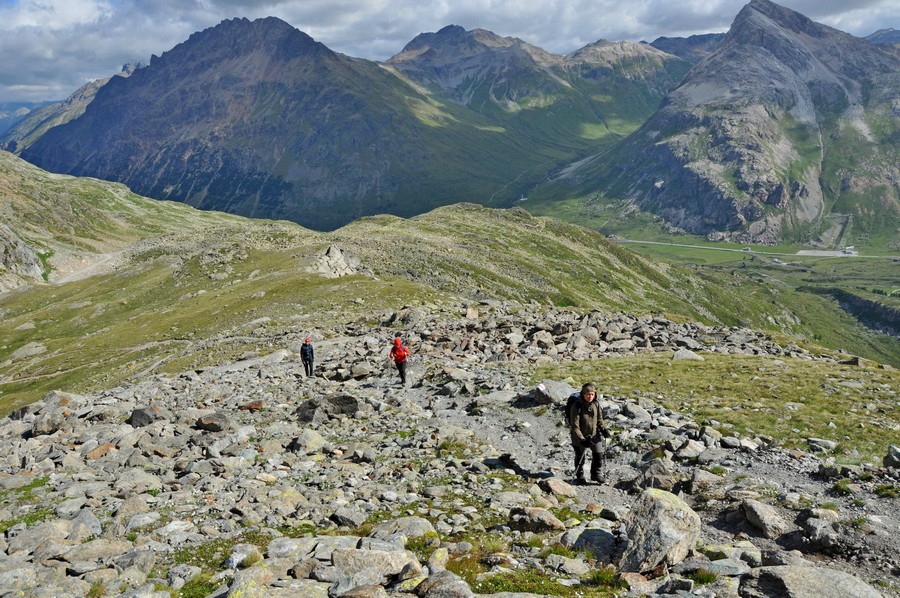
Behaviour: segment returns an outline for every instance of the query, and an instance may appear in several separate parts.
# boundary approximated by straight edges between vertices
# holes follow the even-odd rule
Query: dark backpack
[[[571,427],[572,423],[571,418],[571,413],[574,405],[582,398],[578,392],[569,396],[565,405],[564,418],[565,422],[568,427]],[[579,415],[582,409],[579,409]]]

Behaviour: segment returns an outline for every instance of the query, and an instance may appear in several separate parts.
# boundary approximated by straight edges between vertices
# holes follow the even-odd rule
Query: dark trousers
[[[313,374],[313,361],[311,360],[302,360],[304,365],[305,373],[306,377],[311,377]]]
[[[396,362],[396,366],[398,370],[401,379],[401,383],[406,385],[406,360],[401,362]]]
[[[590,474],[591,478],[599,478],[605,459],[605,453],[603,449],[603,444],[602,440],[591,444],[590,448],[577,445],[573,445],[574,452],[575,474],[576,479],[584,479],[583,466],[585,462],[587,453],[590,449],[591,455],[591,459]]]

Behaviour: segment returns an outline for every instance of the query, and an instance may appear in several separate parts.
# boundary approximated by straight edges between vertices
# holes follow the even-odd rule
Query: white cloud
[[[21,28],[37,28],[53,30],[59,30],[85,24],[95,23],[114,14],[113,6],[109,2],[94,0],[21,0],[0,5],[0,31],[14,31]]]
[[[0,0],[0,101],[62,99],[89,79],[111,76],[126,62],[148,61],[151,54],[161,54],[194,33],[233,17],[255,18],[277,16],[338,52],[381,61],[396,53],[417,34],[437,30],[449,24],[488,29],[500,35],[517,37],[552,52],[566,53],[599,39],[651,40],[661,36],[682,36],[727,30],[746,0],[629,0],[543,0],[347,0]],[[786,0],[780,3],[820,22],[857,35],[866,35],[885,27],[900,28],[900,4],[895,0]]]

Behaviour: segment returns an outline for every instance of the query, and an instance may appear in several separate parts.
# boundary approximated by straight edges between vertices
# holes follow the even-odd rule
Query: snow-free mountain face
[[[889,244],[898,220],[897,132],[898,58],[897,52],[824,26],[766,0],[752,0],[736,18],[728,34],[640,44],[600,40],[567,55],[555,55],[515,38],[453,26],[418,36],[388,62],[377,63],[336,53],[279,19],[235,19],[195,34],[128,78],[115,77],[90,95],[79,93],[62,119],[38,121],[29,131],[17,130],[12,149],[44,169],[123,182],[144,195],[248,216],[287,219],[318,229],[336,228],[364,215],[387,213],[408,216],[462,200],[505,207],[530,194],[553,201],[588,196],[626,202],[663,216],[674,228],[747,242],[803,241],[833,245],[850,229],[856,243]],[[561,183],[549,193],[537,188],[549,180]]]
[[[893,28],[888,28],[884,29],[881,29],[864,38],[872,43],[893,47],[895,50],[900,49],[900,30]]]
[[[621,102],[625,99],[655,106],[666,92],[674,87],[687,70],[688,64],[678,58],[642,44],[600,40],[565,56],[551,54],[516,38],[502,37],[482,29],[468,31],[458,26],[448,26],[435,33],[420,34],[386,63],[414,81],[480,112],[487,113],[500,109],[513,113],[542,106],[554,105],[554,111],[571,109],[573,103],[581,103],[591,109],[590,93],[604,92]]]
[[[468,32],[456,27],[420,36],[387,65],[337,54],[279,19],[235,19],[195,34],[128,78],[115,78],[101,88],[82,116],[44,132],[20,153],[24,158],[51,171],[91,176],[123,182],[141,194],[249,216],[289,219],[314,228],[335,228],[363,215],[381,213],[411,215],[464,199],[492,205],[509,205],[554,168],[622,138],[650,115],[688,66],[680,59],[634,45],[642,54],[655,53],[653,60],[630,65],[627,51],[601,63],[556,56],[524,43],[480,30]]]
[[[831,241],[852,226],[855,234],[882,237],[895,233],[900,214],[898,195],[898,98],[900,94],[900,58],[869,42],[816,23],[802,15],[765,0],[752,0],[738,15],[719,49],[695,66],[681,84],[667,96],[660,110],[616,150],[596,163],[588,179],[614,196],[632,197],[642,208],[658,213],[675,226],[696,233],[721,233],[745,241],[773,242],[781,238],[808,241]]]
[[[725,34],[721,33],[694,35],[685,38],[659,37],[649,44],[659,50],[679,57],[693,64],[698,62],[712,53],[720,46]]]

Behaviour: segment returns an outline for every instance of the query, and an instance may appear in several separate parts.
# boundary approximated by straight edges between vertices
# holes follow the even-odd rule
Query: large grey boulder
[[[428,534],[434,534],[435,530],[431,522],[426,519],[415,516],[408,516],[386,521],[375,526],[370,534],[370,537],[387,541],[399,534],[408,539],[422,537]]]
[[[445,570],[428,577],[428,578],[416,587],[416,595],[422,598],[475,598],[475,594],[463,579],[449,571]]]
[[[293,452],[309,455],[317,452],[328,443],[317,431],[310,429],[302,429],[290,444],[288,449]]]
[[[335,394],[319,398],[310,399],[301,404],[295,412],[301,422],[317,424],[322,424],[334,418],[347,417],[356,417],[371,414],[373,410],[371,406],[362,400],[347,394]]]
[[[787,522],[779,513],[775,507],[760,502],[752,499],[746,499],[742,501],[741,509],[747,521],[755,528],[761,531],[766,538],[774,539],[785,533],[789,526]]]
[[[768,598],[776,596],[790,598],[882,598],[882,594],[861,580],[849,574],[828,568],[793,566],[774,566],[755,569],[742,578],[739,590],[740,598]]]
[[[511,529],[539,533],[551,531],[560,531],[565,529],[565,525],[548,510],[540,507],[516,507],[511,510],[508,524]]]
[[[551,404],[564,405],[569,396],[573,394],[579,390],[564,382],[549,380],[543,380],[535,386],[533,393],[535,401],[541,404]]]
[[[655,488],[665,490],[671,490],[680,479],[680,476],[675,465],[670,459],[656,458],[642,465],[638,474],[631,482],[633,489],[638,490],[649,488]]]
[[[683,560],[694,546],[700,533],[701,523],[699,516],[682,500],[673,494],[662,490],[650,488],[644,491],[632,509],[626,521],[626,535],[628,543],[620,561],[620,570],[643,573],[652,571],[661,565],[674,565]]]

